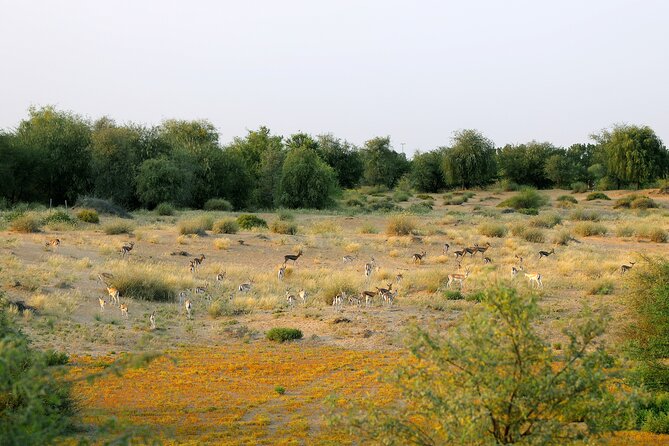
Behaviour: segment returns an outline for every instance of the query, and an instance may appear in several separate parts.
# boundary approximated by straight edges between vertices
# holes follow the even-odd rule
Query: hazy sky
[[[448,144],[454,129],[477,128],[499,145],[542,139],[561,145],[587,141],[590,134],[618,122],[649,125],[669,145],[669,1],[572,0],[566,1],[277,1],[18,1],[0,0],[0,128],[13,128],[24,118],[30,105],[52,105],[93,118],[107,115],[122,123],[130,121],[154,125],[167,118],[208,119],[217,127],[224,143],[264,124],[282,136],[301,131],[314,134],[330,132],[359,145],[373,136],[390,135],[396,150],[405,142],[407,153]]]

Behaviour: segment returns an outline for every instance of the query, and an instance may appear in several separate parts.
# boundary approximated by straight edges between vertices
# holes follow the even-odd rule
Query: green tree
[[[454,132],[453,143],[450,148],[442,148],[444,155],[442,167],[446,181],[450,185],[464,188],[469,187],[489,184],[495,177],[497,172],[495,158],[495,151],[493,142],[485,137],[479,131],[469,129]]]
[[[231,202],[235,209],[242,209],[249,206],[253,186],[254,182],[244,161],[237,152],[230,150],[225,150],[213,159],[213,164],[212,168],[214,175],[214,181],[213,196],[221,197],[226,199]]]
[[[442,167],[444,155],[444,150],[438,150],[424,153],[417,152],[412,159],[410,177],[412,185],[420,192],[428,192],[432,193],[440,191],[446,187]]]
[[[651,128],[647,126],[617,125],[611,131],[605,130],[601,134],[593,136],[603,147],[607,155],[607,165],[609,174],[615,178],[618,182],[635,184],[639,189],[642,184],[666,175],[669,169],[667,149]]]
[[[556,151],[553,155],[549,156],[545,163],[544,170],[546,178],[553,182],[558,188],[563,188],[570,185],[574,181],[575,175],[575,169],[571,159],[567,155],[565,151]]]
[[[40,165],[36,169],[40,176],[34,179],[39,185],[40,197],[43,202],[52,197],[57,204],[67,200],[74,202],[78,195],[88,192],[91,185],[90,165],[91,155],[89,147],[91,132],[89,125],[84,119],[71,113],[58,111],[53,107],[31,108],[29,112],[29,118],[21,122],[16,132],[16,141],[20,149],[30,151],[36,155],[30,157],[39,160]]]
[[[256,131],[249,130],[246,138],[235,138],[233,142],[228,146],[228,149],[237,151],[244,160],[251,174],[254,178],[258,178],[263,160],[263,155],[268,152],[280,152],[284,150],[283,139],[281,136],[273,135],[267,127],[262,126]]]
[[[91,144],[93,189],[95,196],[110,199],[119,204],[128,207],[132,207],[136,204],[135,191],[136,187],[135,182],[137,167],[136,155],[139,151],[140,135],[135,129],[127,127],[119,127],[111,120],[103,117],[94,124],[91,139]]]
[[[343,188],[353,188],[359,183],[363,174],[363,162],[360,154],[353,145],[330,134],[317,136],[318,147],[317,151],[320,157],[335,171],[339,185]]]
[[[501,288],[484,293],[481,303],[465,315],[461,323],[443,338],[415,328],[410,346],[415,359],[400,367],[391,379],[401,392],[400,403],[381,407],[372,401],[361,409],[356,407],[340,419],[366,444],[401,445],[411,444],[424,445],[461,444],[493,445],[510,444],[539,445],[563,445],[582,436],[593,436],[614,428],[620,407],[609,389],[612,360],[602,349],[599,338],[604,329],[603,318],[584,313],[580,321],[565,329],[566,344],[558,355],[537,333],[535,326],[539,312],[535,297],[520,297],[514,290]]]
[[[298,133],[292,135],[286,139],[284,143],[285,147],[289,149],[302,148],[308,148],[314,150],[318,150],[318,142],[309,135],[305,133]]]
[[[151,209],[160,203],[165,202],[169,202],[179,205],[184,205],[190,202],[191,196],[191,182],[190,172],[183,170],[172,160],[163,158],[146,160],[139,168],[137,179],[137,194],[140,201],[146,207]]]
[[[57,372],[48,355],[32,349],[25,335],[13,326],[4,309],[0,311],[0,445],[14,446],[51,444],[55,439],[71,430],[75,407],[71,394],[71,386],[62,377],[62,373]]]
[[[282,205],[289,208],[324,208],[330,204],[332,196],[336,189],[336,176],[334,170],[321,160],[313,149],[306,147],[299,147],[289,151],[283,164],[280,187],[281,194],[280,199]]]
[[[365,145],[361,152],[364,167],[363,174],[363,182],[368,185],[384,185],[390,188],[410,169],[410,164],[405,155],[396,152],[390,148],[390,137],[377,137],[365,142]]]
[[[540,143],[540,142],[533,141],[525,144],[513,145],[507,145],[499,150],[497,159],[499,164],[500,172],[501,176],[518,184],[525,185],[530,185],[539,188],[544,188],[551,185],[552,180],[547,177],[545,168],[546,162],[550,156],[556,154],[557,150],[553,145],[547,142]]]

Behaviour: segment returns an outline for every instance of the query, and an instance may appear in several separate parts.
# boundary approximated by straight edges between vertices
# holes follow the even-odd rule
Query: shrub
[[[276,220],[271,223],[270,229],[273,233],[282,234],[294,235],[298,233],[298,228],[296,224],[291,222],[287,222],[278,220]]]
[[[235,234],[239,231],[239,226],[236,220],[232,218],[219,220],[214,223],[212,227],[212,232],[215,234]]]
[[[304,336],[300,329],[288,328],[281,328],[277,327],[271,329],[267,332],[266,336],[268,340],[274,341],[282,343],[286,341],[300,339]]]
[[[593,210],[586,210],[579,208],[570,213],[569,217],[571,220],[582,221],[591,221],[598,222],[600,219],[600,214]]]
[[[171,203],[165,202],[164,202],[157,205],[155,210],[158,215],[163,216],[170,216],[174,215],[175,211],[174,207]]]
[[[509,207],[517,210],[526,209],[537,209],[547,204],[549,199],[545,196],[540,194],[534,189],[526,189],[502,202],[497,207]]]
[[[568,230],[564,229],[555,234],[552,240],[553,244],[563,245],[567,245],[572,239],[571,233]]]
[[[446,205],[461,205],[469,200],[464,196],[454,196],[451,194],[445,194],[443,204]]]
[[[403,215],[397,215],[390,218],[386,230],[386,234],[389,235],[402,236],[411,234],[415,227],[415,223],[413,219],[407,216]]]
[[[561,202],[566,202],[576,204],[578,203],[578,200],[574,197],[570,195],[561,195],[555,200]]]
[[[72,224],[76,223],[76,219],[71,216],[67,211],[61,210],[60,209],[49,213],[47,215],[43,220],[42,223],[47,225],[57,223],[61,223]]]
[[[203,209],[209,211],[232,211],[233,207],[231,203],[225,199],[219,198],[211,198],[204,203]]]
[[[285,209],[279,209],[277,213],[278,219],[282,221],[292,221],[296,218],[295,217],[293,213]]]
[[[229,317],[240,316],[248,313],[251,311],[228,299],[220,299],[215,301],[208,307],[207,311],[210,316],[215,319],[224,316]]]
[[[630,205],[630,208],[635,209],[642,209],[657,208],[658,204],[655,201],[648,197],[638,197],[633,200]]]
[[[614,282],[610,280],[604,280],[594,284],[588,291],[588,294],[593,295],[609,295],[613,294],[615,287]]]
[[[444,293],[444,297],[448,300],[460,300],[464,299],[464,297],[460,290],[445,290]]]
[[[92,223],[96,224],[99,223],[99,217],[98,212],[93,209],[81,209],[77,214],[77,218],[83,222]]]
[[[500,183],[500,188],[504,191],[508,192],[517,191],[519,190],[519,185],[513,181],[508,179],[503,179]]]
[[[362,234],[377,234],[380,232],[379,231],[376,227],[369,223],[367,223],[360,227],[359,232]]]
[[[518,224],[514,224],[511,228],[511,232],[513,236],[522,236],[525,232],[527,230],[527,226],[525,224],[519,223]]]
[[[213,242],[214,247],[219,250],[224,249],[226,250],[229,249],[232,243],[230,239],[228,238],[218,238],[213,241]]]
[[[134,229],[134,225],[130,222],[119,219],[115,219],[104,224],[103,229],[104,233],[108,235],[115,235],[127,233],[127,234],[131,233]]]
[[[587,192],[588,188],[587,184],[583,182],[576,182],[572,183],[571,188],[573,193],[583,193]]]
[[[77,198],[76,207],[95,209],[98,213],[103,214],[114,215],[123,218],[133,218],[126,210],[119,206],[108,200],[85,196]]]
[[[410,197],[409,193],[405,191],[401,191],[397,190],[393,195],[393,200],[397,202],[402,202],[407,201]]]
[[[121,296],[150,301],[165,302],[173,301],[176,297],[175,284],[169,280],[166,276],[150,268],[140,267],[135,267],[116,271],[111,281],[113,286],[118,289]]]
[[[602,236],[607,234],[607,230],[606,226],[597,223],[589,222],[582,222],[577,224],[574,228],[574,232],[579,235],[584,237],[595,236]]]
[[[655,228],[650,231],[649,237],[652,242],[659,243],[665,243],[669,240],[669,235],[666,230],[659,228]]]
[[[392,212],[401,211],[402,209],[390,201],[385,199],[375,199],[369,201],[367,205],[366,210],[370,212]]]
[[[544,228],[552,228],[557,225],[561,223],[562,219],[558,214],[552,213],[545,213],[543,214],[531,219],[529,222],[530,226]]]
[[[599,200],[610,200],[610,199],[607,195],[602,192],[591,192],[586,196],[586,200],[588,201]]]
[[[633,227],[629,226],[619,226],[617,227],[616,228],[616,236],[619,237],[631,237],[635,235],[635,230]]]
[[[39,232],[41,227],[42,223],[41,219],[35,214],[29,212],[15,218],[11,221],[9,226],[12,231],[23,233],[32,233]]]
[[[526,241],[533,243],[544,243],[546,239],[544,232],[539,229],[528,228],[523,231],[522,236]]]
[[[434,199],[431,195],[427,194],[418,194],[415,196],[419,199],[424,200],[430,200],[434,201]]]
[[[260,228],[268,228],[267,222],[263,219],[255,215],[251,214],[244,214],[237,217],[237,222],[241,228],[247,230],[252,229],[257,227]]]
[[[64,365],[69,362],[69,356],[64,352],[58,352],[53,350],[49,350],[45,352],[44,351],[46,366]]]
[[[185,235],[191,234],[206,235],[206,231],[213,229],[213,221],[211,217],[207,216],[201,216],[199,217],[182,220],[178,222],[178,229],[180,234]]]
[[[407,212],[414,214],[426,214],[432,211],[432,205],[428,202],[422,202],[418,203],[414,203],[410,205],[407,209]]]
[[[506,236],[508,232],[508,230],[506,226],[502,224],[487,223],[479,226],[478,230],[480,234],[485,236],[492,237],[502,238]]]

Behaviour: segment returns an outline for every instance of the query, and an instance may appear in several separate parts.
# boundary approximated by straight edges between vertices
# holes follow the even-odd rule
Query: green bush
[[[295,219],[295,215],[291,212],[285,209],[279,209],[277,212],[278,219],[282,221],[292,221]]]
[[[174,284],[165,277],[150,270],[142,268],[133,268],[131,269],[124,269],[115,273],[111,283],[119,292],[121,296],[150,301],[161,302],[173,302],[176,296],[176,292]]]
[[[98,212],[93,209],[81,209],[77,214],[77,218],[83,222],[92,223],[96,224],[99,223],[99,216]]]
[[[116,235],[125,233],[130,234],[134,229],[134,225],[130,222],[119,219],[115,219],[104,224],[103,229],[104,233],[108,235]]]
[[[659,243],[665,243],[669,240],[669,235],[666,230],[665,230],[661,228],[655,228],[650,231],[649,237],[652,242]]]
[[[29,212],[13,219],[10,223],[9,228],[13,231],[23,233],[35,233],[40,231],[42,223],[42,221],[35,213]]]
[[[445,194],[443,204],[446,205],[461,205],[469,200],[464,196],[454,196],[451,194]]]
[[[233,207],[230,202],[224,199],[220,198],[212,198],[207,200],[203,206],[204,210],[211,211],[232,211]]]
[[[460,290],[448,290],[448,289],[444,291],[444,297],[448,300],[462,300],[464,299],[464,295],[462,294]]]
[[[296,224],[291,222],[287,222],[276,220],[271,223],[270,228],[271,232],[279,234],[296,235],[298,231],[298,228]]]
[[[502,224],[486,223],[479,226],[478,230],[480,234],[485,236],[490,237],[502,238],[506,236],[508,232],[508,230],[506,226]]]
[[[522,233],[522,238],[529,242],[534,243],[544,243],[546,239],[544,232],[539,229],[527,228]]]
[[[266,336],[268,340],[274,341],[282,343],[286,341],[300,339],[304,336],[300,329],[288,328],[280,328],[278,327],[270,329],[267,333]]]
[[[559,245],[566,245],[572,240],[572,236],[569,230],[564,229],[555,234],[552,240],[553,243]]]
[[[579,203],[578,202],[578,200],[574,197],[570,195],[560,195],[556,200],[556,201],[563,202],[567,202],[575,204]]]
[[[519,190],[519,185],[513,181],[508,179],[503,179],[499,184],[500,188],[504,191],[508,192],[517,191]]]
[[[501,202],[497,207],[509,207],[517,210],[528,209],[537,209],[547,204],[549,199],[545,196],[540,194],[534,189],[526,189],[513,196]]]
[[[610,295],[614,293],[615,287],[614,282],[610,280],[603,280],[596,283],[588,290],[588,294],[593,295]]]
[[[114,215],[123,218],[133,218],[126,210],[119,206],[108,200],[85,196],[77,198],[76,207],[93,209],[102,214]]]
[[[373,199],[369,201],[365,209],[370,212],[384,212],[382,213],[394,212],[402,210],[402,209],[393,203],[388,199],[391,197],[386,197],[383,199]]]
[[[236,220],[232,218],[219,220],[214,223],[212,227],[212,232],[215,234],[235,234],[239,231],[239,226]]]
[[[652,393],[636,401],[635,413],[636,417],[635,427],[640,430],[657,434],[669,434],[669,394],[662,392]]]
[[[562,219],[558,214],[552,213],[545,213],[533,218],[529,222],[530,226],[542,228],[552,228],[557,225],[561,223]]]
[[[579,235],[584,237],[595,236],[602,236],[606,235],[607,231],[607,227],[601,224],[590,222],[579,222],[574,228],[574,232]]]
[[[636,232],[634,228],[630,226],[619,226],[617,227],[616,228],[616,236],[619,237],[632,237],[634,236]]]
[[[208,216],[201,216],[199,217],[182,220],[178,222],[178,229],[180,234],[185,235],[192,234],[205,235],[207,230],[212,230],[213,226],[213,219]]]
[[[591,192],[586,196],[586,200],[588,201],[599,200],[610,200],[610,199],[607,195],[602,192]]]
[[[161,216],[170,216],[174,215],[175,211],[174,207],[171,203],[165,202],[158,204],[155,209],[156,213]]]
[[[48,350],[44,352],[46,365],[49,366],[64,365],[69,362],[69,356],[64,352],[59,352],[52,350]]]
[[[570,213],[569,219],[577,221],[591,221],[598,222],[600,219],[600,214],[593,210],[587,210],[580,208]]]
[[[414,203],[410,205],[407,209],[407,213],[408,212],[412,214],[427,214],[433,210],[432,205],[427,200],[426,202]]]
[[[588,188],[587,184],[583,182],[574,182],[576,183],[572,183],[571,188],[573,193],[583,193],[587,192]]]
[[[434,201],[434,199],[431,195],[427,194],[421,194],[423,193],[415,195],[417,198],[423,200],[430,200]]]
[[[635,194],[631,194],[620,198],[616,201],[614,205],[614,209],[623,208],[641,209],[656,208],[658,207],[657,203],[653,200],[648,197],[644,196],[640,196]]]
[[[406,201],[410,198],[410,194],[408,192],[399,190],[393,193],[393,200],[397,202],[402,202]]]
[[[415,222],[412,218],[404,215],[397,215],[390,218],[386,230],[386,234],[389,235],[399,236],[410,235],[415,228],[416,227]]]
[[[263,219],[255,215],[251,214],[244,214],[237,217],[237,222],[241,228],[247,230],[252,229],[257,227],[260,228],[268,228],[267,222]]]

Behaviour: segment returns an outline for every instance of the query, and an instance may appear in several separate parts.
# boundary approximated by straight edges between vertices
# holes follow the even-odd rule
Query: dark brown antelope
[[[392,290],[392,283],[388,283],[387,286],[389,288],[383,288],[375,287],[378,295],[382,296]]]
[[[448,243],[444,243],[443,248],[443,253],[444,255],[448,253],[450,246]]]
[[[122,246],[120,250],[121,254],[122,252],[122,257],[124,257],[131,252],[134,246],[134,242],[131,242],[127,244]]]
[[[629,262],[629,265],[625,264],[621,265],[620,269],[621,273],[622,274],[623,274],[629,271],[634,266],[636,262]]]
[[[373,302],[373,298],[376,296],[376,292],[370,291],[366,291],[366,290],[361,292],[360,297],[365,300],[365,304],[366,306],[370,306]]]
[[[423,253],[417,253],[413,254],[412,259],[414,264],[421,264],[423,259],[426,257],[426,251],[421,252]]]
[[[464,250],[454,251],[455,259],[457,260],[459,258],[464,257],[466,250],[467,249],[462,249]]]
[[[481,253],[483,257],[485,253],[491,246],[492,245],[488,242],[485,242],[487,243],[483,246],[474,245],[476,246],[475,247],[476,252]]]
[[[484,264],[488,264],[492,263],[492,261],[490,257],[485,257],[483,258]]]
[[[552,247],[551,251],[539,251],[539,259],[542,259],[543,257],[547,257],[555,253],[555,249],[553,248]]]
[[[192,263],[196,270],[200,265],[201,265],[205,258],[205,254],[201,254],[200,257],[197,257],[192,260]]]
[[[465,253],[470,255],[470,257],[474,257],[473,256],[477,251],[478,253],[478,246],[473,246],[475,247],[467,247],[462,250],[465,252]]]
[[[290,259],[295,264],[299,258],[303,253],[301,249],[300,249],[296,255],[289,254],[284,256],[284,264],[286,264]]]

